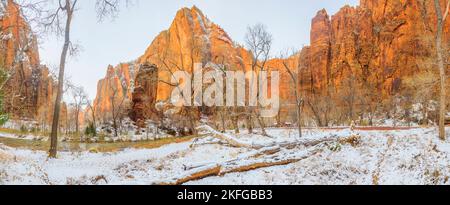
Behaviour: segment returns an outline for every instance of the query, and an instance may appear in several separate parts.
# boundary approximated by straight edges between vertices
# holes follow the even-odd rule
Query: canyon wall
[[[154,40],[142,56],[132,63],[122,64],[116,67],[110,66],[107,73],[106,77],[99,82],[98,87],[98,92],[95,103],[98,111],[103,112],[111,111],[111,94],[116,87],[120,87],[124,94],[119,94],[125,97],[128,101],[133,102],[133,93],[135,90],[136,78],[142,72],[140,68],[146,64],[152,64],[158,69],[157,76],[158,82],[154,84],[156,91],[154,101],[164,101],[168,100],[174,87],[170,83],[173,72],[181,70],[192,73],[194,68],[194,63],[201,63],[205,65],[212,63],[224,65],[229,69],[243,71],[251,70],[251,57],[248,51],[233,42],[226,32],[217,25],[213,23],[196,7],[191,8],[184,8],[178,11],[169,29],[160,33]],[[124,67],[133,67],[133,69],[124,69]]]
[[[304,49],[303,58],[307,58],[309,62],[304,62],[307,71],[311,76],[312,83],[308,86],[313,90],[320,90],[329,86],[340,87],[348,77],[353,77],[360,83],[368,82],[373,84],[374,91],[380,91],[385,95],[392,95],[400,88],[403,78],[425,71],[437,72],[437,68],[433,63],[435,56],[436,18],[433,0],[361,0],[360,6],[356,7],[345,6],[337,13],[330,18],[325,10],[319,11],[312,21],[311,40],[311,46]],[[449,37],[450,21],[446,21],[444,39],[444,44],[448,45]],[[441,1],[444,9],[444,1]]]
[[[330,17],[326,10],[320,10],[312,20],[310,46],[305,47],[297,53],[284,59],[271,59],[267,64],[271,70],[279,70],[281,74],[280,94],[285,114],[293,113],[293,109],[285,108],[295,104],[293,82],[283,66],[288,64],[298,78],[303,97],[309,94],[325,95],[343,90],[355,91],[364,87],[381,96],[376,103],[381,103],[381,98],[391,96],[399,92],[404,78],[423,72],[438,73],[434,63],[435,51],[436,16],[432,0],[361,0],[360,5],[356,7],[345,6],[338,12]],[[250,52],[233,41],[222,28],[211,22],[197,7],[180,9],[169,29],[160,33],[153,41],[144,54],[131,64],[122,64],[114,68],[110,65],[106,78],[100,81],[99,90],[96,101],[98,109],[107,112],[110,108],[109,97],[114,87],[120,87],[122,93],[130,102],[130,107],[134,117],[138,116],[144,107],[140,104],[142,95],[151,96],[151,104],[168,99],[173,88],[169,83],[173,72],[179,70],[187,71],[191,73],[196,62],[224,65],[229,70],[247,71],[251,69],[252,58]],[[152,73],[158,82],[135,89],[135,78],[142,72],[148,76],[148,71],[140,71],[140,66],[151,63],[159,71]],[[448,45],[449,39],[450,20],[446,21],[443,44]],[[133,69],[124,69],[124,67],[133,67]],[[444,9],[444,0],[441,5]]]
[[[0,2],[0,66],[9,76],[5,85],[1,88],[4,95],[4,110],[9,113],[12,118],[25,119],[41,119],[47,121],[51,118],[53,106],[53,96],[55,88],[55,84],[49,72],[48,68],[40,64],[37,40],[28,24],[22,16],[18,5],[11,0]]]

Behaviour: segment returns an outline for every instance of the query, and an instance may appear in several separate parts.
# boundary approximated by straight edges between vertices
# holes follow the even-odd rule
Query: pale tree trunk
[[[299,91],[300,93],[300,87],[298,78],[296,78],[294,74],[287,64],[285,63],[284,62],[284,66],[290,77],[295,86],[294,85],[295,90],[296,106],[297,122],[297,126],[299,134],[299,139],[302,138],[302,125],[301,123],[302,109],[304,102],[304,101],[301,97]]]
[[[264,136],[269,136],[266,131],[266,127],[265,129],[266,126],[264,120],[260,115],[261,114],[258,114],[257,119],[259,124],[261,128],[262,134]]]
[[[250,110],[248,116],[246,117],[248,133],[251,134],[253,133],[253,124],[252,113],[251,108],[249,108]]]
[[[80,112],[79,108],[77,108],[75,116],[75,120],[76,132],[77,136],[79,133],[79,118]]]
[[[51,143],[49,153],[49,158],[56,158],[57,152],[58,135],[59,121],[61,105],[62,97],[63,95],[64,77],[65,68],[67,56],[70,44],[70,30],[74,5],[71,5],[69,1],[66,0],[65,10],[66,8],[67,17],[65,27],[65,40],[63,48],[61,55],[59,72],[58,81],[58,88],[57,93],[54,110],[52,126],[51,137],[50,135]]]
[[[299,138],[302,138],[302,131],[301,116],[302,104],[304,103],[300,102],[297,102],[297,121],[298,121],[297,123],[299,135]]]
[[[114,131],[114,135],[116,138],[119,137],[118,132],[117,117],[116,112],[116,108],[114,100],[115,100],[115,96],[111,102],[111,105],[112,109],[113,127]],[[114,96],[116,95],[115,93]]]
[[[239,134],[240,132],[238,119],[235,119],[238,117],[233,117],[233,121],[232,119],[234,128],[235,131],[235,134]]]
[[[446,105],[446,77],[444,61],[444,51],[442,47],[443,27],[444,27],[445,19],[448,15],[448,11],[450,6],[450,0],[447,4],[446,10],[443,16],[439,0],[434,0],[437,18],[437,28],[436,41],[437,61],[440,73],[440,100],[439,123],[439,136],[441,140],[446,140],[445,127]]]

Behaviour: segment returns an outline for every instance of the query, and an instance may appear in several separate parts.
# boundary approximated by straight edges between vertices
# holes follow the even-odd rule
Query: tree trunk
[[[93,133],[95,137],[97,131],[96,122],[96,117],[95,112],[93,108],[91,108],[92,116],[93,123],[94,133]]]
[[[438,18],[437,23],[436,45],[437,57],[437,61],[440,73],[440,100],[439,123],[439,138],[442,140],[446,140],[445,127],[446,104],[446,75],[445,71],[444,58],[443,59],[444,52],[442,46],[442,38],[443,32],[444,18],[441,9],[439,0],[434,0],[437,17]]]
[[[118,130],[117,122],[114,118],[113,123],[114,133],[115,137],[119,137]]]
[[[263,137],[264,136],[269,136],[266,131],[265,126],[266,128],[264,120],[259,114],[257,117],[257,119],[261,129]]]
[[[233,108],[233,115],[231,119],[232,119],[233,127],[234,125],[235,134],[239,134],[240,133],[239,124],[239,117],[237,113],[237,109],[235,108]]]
[[[297,107],[297,121],[298,121],[297,123],[299,135],[299,139],[303,138],[302,137],[302,131],[301,116],[302,103],[300,102],[298,102]]]
[[[57,154],[58,131],[59,129],[59,121],[61,105],[62,95],[63,97],[64,76],[66,61],[67,56],[70,43],[70,29],[72,17],[72,13],[73,9],[69,2],[66,0],[66,8],[67,16],[65,28],[65,41],[61,55],[59,72],[58,81],[58,87],[53,116],[52,129],[50,139],[51,137],[51,143],[49,153],[49,158],[56,158]]]
[[[248,115],[246,118],[247,124],[246,122],[247,126],[247,127],[249,134],[252,134],[253,132],[253,125],[252,112],[251,107]]]
[[[77,110],[76,111],[75,117],[76,119],[75,120],[76,132],[77,136],[79,133],[79,112],[81,111]]]
[[[222,128],[222,132],[225,133],[227,128],[226,129],[225,115],[227,114],[223,113],[227,111],[225,109],[227,108],[222,108],[222,111],[221,109],[220,113]]]

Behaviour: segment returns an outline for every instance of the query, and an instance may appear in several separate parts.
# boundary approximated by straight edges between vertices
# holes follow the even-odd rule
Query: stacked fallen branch
[[[213,143],[224,145],[222,144],[227,144],[233,147],[256,149],[256,150],[269,147],[281,147],[291,149],[301,146],[307,147],[314,146],[318,144],[326,142],[330,142],[338,140],[338,137],[333,135],[328,137],[315,140],[301,140],[281,142],[277,142],[273,141],[269,143],[262,144],[260,143],[249,143],[241,140],[229,134],[219,132],[208,126],[204,125],[197,128],[202,133],[218,140],[219,141],[211,141],[206,144],[215,144]]]
[[[281,151],[274,154],[254,159],[250,157],[246,159],[240,157],[236,159],[221,163],[212,163],[208,165],[193,167],[184,174],[166,181],[158,184],[165,185],[180,185],[188,182],[197,180],[213,176],[222,176],[226,174],[250,171],[262,168],[270,167],[275,166],[286,165],[297,162],[310,157],[320,152],[322,148],[316,147],[304,151],[300,151],[296,153],[294,149],[289,152],[285,149]],[[255,154],[250,156],[256,156]]]
[[[257,144],[253,143],[248,143],[244,141],[242,141],[228,134],[219,132],[209,126],[205,125],[204,125],[197,128],[199,132],[203,133],[207,133],[211,135],[213,137],[225,142],[231,146],[236,147],[242,147],[254,149],[259,149],[268,145]]]
[[[289,142],[280,142],[278,143],[272,142],[265,144],[255,144],[248,143],[228,134],[221,133],[216,131],[210,127],[206,126],[203,126],[198,129],[208,133],[212,137],[219,140],[215,141],[211,140],[208,142],[224,142],[231,146],[251,149],[252,150],[233,159],[220,163],[212,163],[192,165],[185,165],[184,169],[187,173],[177,177],[168,180],[159,184],[172,185],[178,185],[212,176],[222,176],[226,174],[233,173],[244,172],[268,167],[284,165],[295,163],[321,152],[324,146],[319,146],[331,142],[350,141],[346,138],[340,138],[336,136],[332,136],[315,140],[308,140]]]

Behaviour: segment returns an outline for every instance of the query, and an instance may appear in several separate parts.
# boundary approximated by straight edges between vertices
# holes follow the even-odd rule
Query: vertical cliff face
[[[272,59],[267,64],[270,69],[281,71],[281,80],[280,91],[282,104],[287,105],[295,104],[292,80],[283,66],[288,65],[298,77],[302,93],[324,94],[346,88],[349,83],[356,89],[368,88],[384,96],[395,94],[401,86],[403,79],[425,71],[437,72],[434,68],[436,16],[432,0],[401,0],[397,1],[385,0],[361,0],[360,6],[355,7],[345,6],[337,13],[331,16],[323,9],[311,21],[311,45],[304,48],[296,54],[285,59]],[[251,69],[251,54],[244,48],[234,43],[224,30],[211,22],[197,7],[179,9],[169,29],[160,33],[153,41],[144,54],[134,62],[113,67],[109,66],[107,77],[99,82],[97,101],[98,111],[107,112],[110,108],[109,96],[115,88],[120,88],[120,93],[132,102],[132,117],[136,120],[141,120],[146,110],[142,102],[166,101],[174,88],[166,83],[171,81],[171,73],[180,70],[192,73],[195,63],[212,63],[224,65],[231,70],[247,71]],[[444,42],[449,42],[450,21],[446,21]],[[138,69],[147,64],[157,67],[152,72]],[[157,79],[158,83],[143,83],[150,79]],[[137,81],[143,86],[136,87]]]
[[[112,107],[112,98],[121,99],[128,102],[132,100],[132,93],[134,89],[134,83],[136,74],[138,71],[134,62],[128,63],[122,63],[115,67],[111,65],[108,66],[107,71],[106,77],[98,82],[97,91],[97,95],[94,104],[95,108],[98,113],[107,113],[111,111]]]
[[[235,44],[225,31],[217,25],[212,23],[198,8],[194,7],[190,9],[184,8],[178,11],[170,27],[167,31],[163,31],[152,43],[145,53],[139,60],[140,63],[150,62],[156,64],[159,69],[159,79],[169,83],[171,79],[171,73],[178,70],[183,70],[192,73],[194,67],[194,63],[201,63],[205,65],[210,62],[227,65],[236,70],[249,70],[250,63],[250,54],[244,49]],[[157,100],[168,100],[173,87],[163,83],[159,83],[158,88]]]
[[[155,101],[164,101],[168,100],[174,87],[168,84],[171,82],[173,72],[181,70],[192,73],[196,62],[205,65],[212,63],[225,65],[230,69],[243,71],[250,70],[251,60],[251,56],[249,52],[240,46],[235,44],[225,31],[217,25],[213,23],[196,7],[179,9],[168,30],[161,32],[154,40],[142,56],[138,58],[135,62],[108,68],[107,76],[99,82],[96,103],[97,111],[104,112],[110,111],[111,107],[111,103],[109,99],[115,87],[120,87],[128,99],[133,102],[133,91],[135,90],[136,78],[141,73],[140,68],[146,64],[153,65],[158,68],[157,76],[158,82],[154,85],[156,89],[156,97]]]
[[[4,101],[5,110],[11,114],[13,118],[24,118],[35,119],[39,117],[44,117],[48,119],[51,117],[51,112],[44,112],[43,110],[52,105],[54,83],[48,69],[40,64],[37,42],[36,38],[33,34],[30,27],[21,15],[18,5],[11,0],[0,2],[0,65],[10,76],[2,90],[5,96],[5,103]]]
[[[317,89],[323,88],[328,84],[338,88],[349,78],[353,78],[359,83],[370,82],[386,95],[394,94],[400,86],[402,78],[416,74],[422,71],[434,69],[430,61],[435,55],[435,42],[436,16],[432,0],[416,0],[412,1],[406,0],[395,1],[385,0],[362,0],[360,6],[356,7],[345,6],[337,13],[330,18],[324,10],[318,12],[316,17],[312,20],[311,45],[301,56],[305,59],[309,59],[309,63],[304,63],[311,74],[312,83],[310,88]],[[447,21],[444,41],[449,42],[449,34],[450,22]]]
[[[313,18],[311,32],[310,36],[311,46],[309,51],[311,56],[311,72],[314,77],[313,80],[313,88],[316,90],[320,90],[326,87],[326,86],[330,80],[330,64],[331,52],[330,45],[331,47],[332,34],[331,25],[328,14],[325,10],[322,10],[317,13],[316,17]]]

